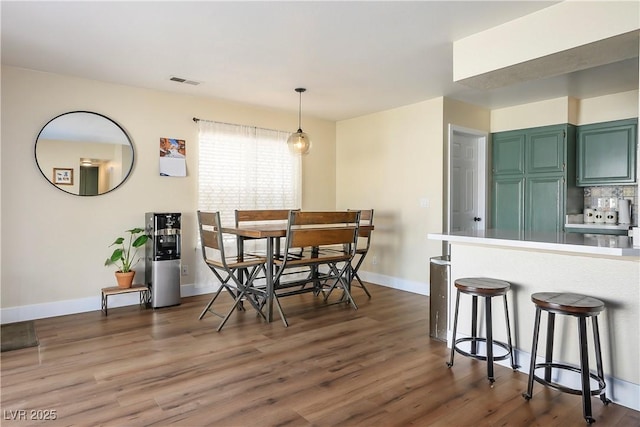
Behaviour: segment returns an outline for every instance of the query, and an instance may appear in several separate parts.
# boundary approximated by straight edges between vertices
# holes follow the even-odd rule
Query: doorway
[[[487,221],[487,150],[488,134],[478,130],[469,129],[450,124],[448,134],[448,171],[447,190],[448,198],[446,229],[447,233],[463,232],[472,233],[485,230],[488,226]]]
[[[85,196],[89,196],[98,195],[99,169],[99,167],[93,166],[80,166],[80,175],[79,194]]]

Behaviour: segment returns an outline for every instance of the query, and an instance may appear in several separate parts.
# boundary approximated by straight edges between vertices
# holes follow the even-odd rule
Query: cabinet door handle
[[[481,220],[481,218],[479,217],[475,217],[473,218],[474,222],[480,222]]]

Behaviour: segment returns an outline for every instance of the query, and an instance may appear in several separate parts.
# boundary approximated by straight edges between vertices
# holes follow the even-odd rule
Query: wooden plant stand
[[[140,305],[146,306],[146,304],[150,303],[151,297],[150,291],[147,285],[134,285],[130,288],[108,287],[101,289],[101,308],[106,317],[107,315],[108,301],[108,297],[114,295],[125,294],[134,292],[138,292],[140,296]]]

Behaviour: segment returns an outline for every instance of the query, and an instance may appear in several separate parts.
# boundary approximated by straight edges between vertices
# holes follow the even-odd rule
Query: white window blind
[[[255,127],[199,120],[199,210],[220,211],[222,224],[234,224],[234,209],[299,209],[301,204],[301,158],[290,153],[286,141],[291,132],[263,129]]]
[[[286,141],[291,132],[286,132],[239,125],[199,120],[199,140],[198,209],[205,211],[220,211],[222,225],[234,225],[234,209],[299,209],[301,205],[301,159],[289,151]],[[213,274],[199,256],[195,277],[197,286],[219,286]],[[230,253],[235,253],[236,248],[234,236],[225,236],[225,250]],[[264,241],[251,241],[244,246],[246,251],[263,250]]]

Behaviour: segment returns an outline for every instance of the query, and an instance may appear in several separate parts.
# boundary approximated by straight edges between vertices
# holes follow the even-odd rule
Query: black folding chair
[[[254,286],[254,281],[260,271],[265,271],[266,258],[242,253],[232,256],[226,256],[219,212],[207,212],[197,211],[203,259],[221,284],[199,317],[200,320],[209,312],[223,319],[216,330],[221,330],[234,310],[243,308],[242,301],[247,300],[262,317],[266,320],[262,307],[266,298],[266,289]],[[234,302],[230,310],[224,315],[214,311],[211,307],[221,293],[224,288],[233,298]]]
[[[360,219],[358,235],[358,240],[354,258],[351,263],[350,275],[351,279],[356,279],[359,285],[364,291],[370,300],[371,295],[358,274],[358,271],[364,260],[369,250],[371,241],[372,227],[365,227],[368,225],[373,227],[373,219],[374,210],[360,210]]]
[[[360,210],[360,218],[359,223],[357,245],[356,243],[354,258],[351,260],[348,273],[348,281],[350,285],[353,285],[353,280],[357,280],[357,285],[362,288],[370,300],[371,295],[358,274],[358,271],[362,264],[369,250],[371,241],[371,234],[373,230],[373,217],[374,209],[369,210]],[[331,287],[325,290],[325,301],[326,301],[335,287]],[[335,252],[337,248],[331,248],[326,250]],[[350,209],[349,211],[355,211]]]

